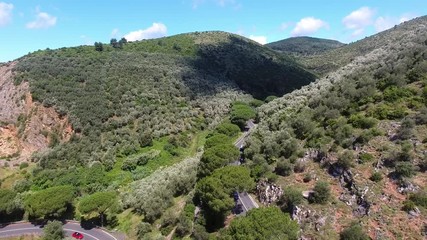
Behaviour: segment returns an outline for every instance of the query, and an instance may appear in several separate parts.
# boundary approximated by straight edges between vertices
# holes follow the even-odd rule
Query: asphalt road
[[[91,230],[86,230],[81,227],[79,223],[67,222],[69,223],[64,224],[63,228],[67,236],[71,236],[72,232],[78,232],[84,235],[84,240],[121,240],[125,238],[116,237],[109,233],[103,230],[95,228],[89,229]],[[43,233],[43,227],[39,225],[35,225],[31,223],[16,223],[12,224],[3,226],[0,225],[0,238],[4,238],[9,237],[35,234],[40,235]]]
[[[254,208],[258,208],[259,206],[257,204],[247,192],[242,192],[244,193],[238,193],[239,198],[239,202],[242,204],[243,208],[243,212],[246,212]]]
[[[247,192],[239,192],[238,194],[239,198],[237,202],[237,204],[242,204],[242,208],[243,212],[240,214],[246,214],[246,212],[254,208],[258,208],[259,207],[257,204]],[[249,120],[247,123],[248,131],[246,131],[237,139],[235,143],[235,147],[240,148],[244,146],[246,138],[251,130],[256,126],[252,120]],[[234,162],[229,165],[239,165],[242,163],[238,160]]]

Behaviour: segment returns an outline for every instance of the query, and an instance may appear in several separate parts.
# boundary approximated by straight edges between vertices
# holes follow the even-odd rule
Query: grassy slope
[[[422,24],[426,17],[422,17],[400,25],[375,35],[363,39],[345,46],[325,52],[321,54],[298,59],[304,66],[320,75],[324,75],[329,72],[337,69],[346,65],[358,57],[363,56],[376,49],[381,47],[385,44],[389,44],[395,41],[403,41],[406,37],[406,32],[415,26],[415,25]],[[419,34],[418,32],[413,34]]]
[[[335,40],[324,39],[309,37],[293,37],[290,38],[270,43],[266,45],[274,50],[285,53],[292,54],[299,56],[303,56],[320,54],[326,51],[344,46],[345,44]]]
[[[303,235],[320,239],[338,239],[337,233],[354,220],[360,221],[371,237],[382,236],[391,239],[405,238],[410,239],[422,239],[423,219],[426,209],[419,207],[422,212],[420,216],[411,218],[406,212],[402,211],[403,202],[410,194],[400,193],[396,190],[405,181],[418,186],[419,190],[426,190],[427,176],[425,172],[415,170],[415,176],[400,180],[395,178],[395,167],[384,164],[391,159],[398,161],[395,155],[402,151],[406,141],[392,138],[398,131],[404,117],[416,120],[422,116],[427,103],[424,94],[427,83],[427,36],[426,31],[427,17],[423,17],[398,26],[398,27],[319,56],[311,57],[306,61],[312,63],[313,59],[329,59],[337,62],[336,66],[327,70],[329,76],[321,79],[316,83],[271,102],[261,107],[260,114],[261,119],[257,133],[253,134],[251,142],[260,139],[263,144],[271,145],[271,141],[275,141],[275,133],[279,137],[288,131],[292,138],[296,138],[292,124],[294,119],[311,120],[314,128],[298,141],[297,160],[301,157],[301,153],[313,148],[319,148],[328,153],[328,160],[321,165],[309,158],[304,172],[294,174],[288,177],[279,177],[278,183],[283,187],[294,186],[304,191],[313,189],[315,181],[304,182],[303,178],[308,174],[316,180],[323,180],[329,182],[333,193],[330,202],[326,206],[312,205],[305,202],[301,205],[315,212],[320,216],[327,216],[329,223],[318,232],[313,228],[313,218],[303,225]],[[345,192],[337,179],[328,174],[328,169],[345,150],[351,150],[354,154],[351,170],[356,184],[360,189],[368,189],[366,196],[371,205],[370,215],[360,218],[353,216],[351,207],[339,200],[341,193]],[[343,130],[334,131],[339,118],[351,127],[350,117],[358,114],[367,117],[377,118],[378,123],[373,127],[380,131],[378,136],[370,136],[360,144],[355,141],[361,136],[366,137],[369,131],[352,126],[349,139],[341,139],[336,135],[341,135]],[[427,129],[425,124],[418,124],[411,128],[412,134],[408,141],[414,147],[410,148],[410,163],[415,167],[424,161],[426,148],[424,142],[427,137]],[[375,158],[364,163],[356,163],[364,151],[370,154]],[[370,180],[370,176],[377,171],[385,178],[377,183]],[[391,97],[390,93],[395,90],[409,93]],[[260,153],[268,158],[272,151],[263,151],[261,146]],[[414,70],[419,75],[410,81],[409,76]],[[319,140],[320,145],[309,143],[310,139]],[[389,113],[388,117],[378,116],[383,111]],[[330,71],[339,66],[344,68],[337,71]],[[403,113],[395,115],[397,109]]]

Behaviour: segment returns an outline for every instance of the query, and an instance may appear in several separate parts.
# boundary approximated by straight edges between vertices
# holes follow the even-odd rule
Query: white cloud
[[[8,24],[11,20],[12,16],[12,11],[14,7],[14,5],[13,4],[9,4],[4,2],[0,2],[0,26],[4,26]]]
[[[162,23],[153,23],[149,28],[137,30],[138,31],[133,31],[129,33],[124,36],[128,41],[135,41],[145,39],[149,39],[163,37],[167,35],[167,27]]]
[[[291,33],[292,36],[299,36],[312,34],[322,28],[329,28],[329,24],[319,19],[317,19],[313,17],[307,17],[302,19],[297,23],[295,27]]]
[[[26,24],[26,27],[29,29],[33,29],[48,28],[56,25],[57,19],[56,17],[52,16],[45,12],[40,12],[38,9],[37,12],[36,19],[33,21]]]
[[[249,38],[250,39],[259,43],[263,45],[265,45],[267,42],[267,37],[265,36],[260,36],[250,35]]]
[[[347,29],[355,29],[356,31],[365,27],[371,24],[372,24],[375,11],[368,7],[363,7],[359,9],[352,12],[348,15],[342,20],[343,23]]]

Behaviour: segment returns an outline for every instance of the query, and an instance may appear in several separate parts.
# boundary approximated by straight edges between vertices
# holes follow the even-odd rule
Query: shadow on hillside
[[[217,45],[199,45],[198,56],[192,63],[196,72],[194,76],[198,76],[208,80],[221,80],[213,85],[228,83],[236,85],[241,89],[259,99],[263,99],[269,95],[281,96],[310,83],[315,80],[315,75],[301,68],[287,57],[279,55],[270,49],[234,36],[229,36],[229,41],[221,43]],[[195,84],[187,84],[190,90],[200,93],[200,90],[194,88]],[[190,79],[183,76],[184,82],[190,83]],[[212,84],[212,82],[207,81],[206,84]]]

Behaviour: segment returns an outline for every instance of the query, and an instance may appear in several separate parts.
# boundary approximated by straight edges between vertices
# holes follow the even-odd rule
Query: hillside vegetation
[[[335,40],[324,39],[309,37],[294,37],[274,42],[265,45],[275,50],[281,52],[298,56],[306,56],[320,54],[330,50],[338,48],[344,46],[345,44]]]
[[[337,62],[342,68],[336,71],[324,72],[327,76],[301,89],[286,95],[260,107],[258,112],[259,125],[248,142],[245,152],[253,176],[261,179],[266,178],[285,188],[285,195],[277,204],[285,211],[289,211],[300,224],[304,236],[313,239],[337,239],[339,232],[346,228],[340,237],[358,234],[367,234],[374,239],[422,239],[425,232],[425,206],[427,173],[426,175],[427,102],[427,17],[422,17],[356,43],[333,50],[322,55],[323,63]],[[307,191],[307,201],[289,197],[286,193]],[[307,62],[320,57],[320,55],[307,58]],[[274,177],[272,172],[282,176]],[[286,190],[290,185],[293,190]]]
[[[345,66],[360,57],[362,58],[373,51],[385,47],[382,45],[388,45],[393,46],[394,44],[398,44],[405,41],[408,37],[410,38],[415,36],[407,36],[407,34],[414,35],[423,35],[422,30],[413,30],[423,25],[425,20],[423,16],[390,29],[363,39],[348,45],[325,52],[321,54],[308,56],[297,60],[310,70],[322,76],[324,76],[330,72]],[[409,48],[416,47],[412,45],[408,45]]]
[[[111,44],[97,43],[93,46],[39,50],[1,68],[6,74],[0,80],[7,87],[0,89],[1,96],[8,98],[5,107],[14,108],[12,113],[1,119],[1,129],[19,129],[20,134],[11,138],[4,136],[4,143],[28,138],[27,129],[41,137],[35,140],[44,144],[37,149],[42,149],[31,156],[30,163],[17,151],[1,160],[0,196],[4,196],[5,204],[0,207],[1,222],[22,219],[71,218],[111,227],[117,227],[133,236],[142,230],[136,227],[144,218],[144,224],[152,224],[154,234],[159,234],[157,222],[169,217],[170,208],[179,208],[187,199],[186,195],[193,190],[196,182],[198,162],[209,158],[202,156],[204,141],[213,128],[217,126],[222,135],[215,140],[209,138],[208,145],[227,139],[228,149],[233,152],[227,161],[235,161],[239,152],[231,143],[247,120],[255,116],[252,107],[243,103],[252,102],[259,105],[263,101],[254,101],[253,96],[263,99],[270,95],[281,95],[314,81],[315,77],[289,58],[243,37],[223,32],[205,32],[184,34],[152,40],[132,42],[111,40]],[[162,234],[167,235],[174,225],[165,223]],[[231,110],[233,118],[225,121]],[[223,155],[219,154],[216,159],[222,162]],[[57,193],[56,198],[48,198],[53,193]],[[46,113],[56,112],[53,118]],[[207,173],[216,170],[206,168]],[[15,165],[9,167],[9,161]]]

